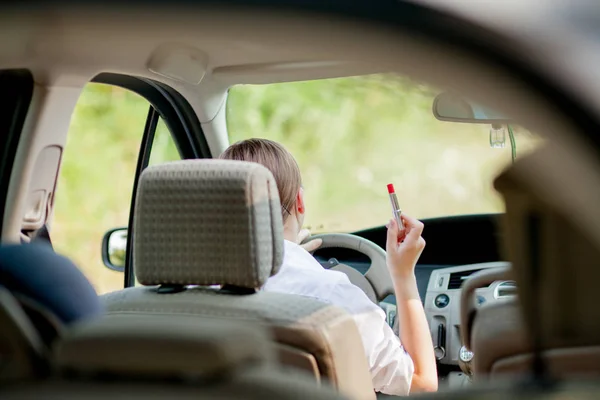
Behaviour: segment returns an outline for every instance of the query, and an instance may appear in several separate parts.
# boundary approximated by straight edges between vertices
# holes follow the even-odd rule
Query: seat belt
[[[31,237],[31,243],[40,242],[44,242],[48,245],[53,249],[53,247],[51,239],[46,224],[44,224],[41,228],[34,232],[32,236]]]
[[[48,228],[46,222],[40,228],[36,230],[29,233],[24,234],[30,237],[30,243],[43,243],[49,245],[52,250],[54,250],[53,247]],[[51,211],[48,201],[46,204],[46,221]]]

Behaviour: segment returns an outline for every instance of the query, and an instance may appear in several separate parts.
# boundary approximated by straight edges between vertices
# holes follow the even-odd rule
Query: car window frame
[[[17,150],[21,137],[22,132],[30,105],[33,98],[34,84],[34,78],[30,70],[24,69],[3,69],[0,72],[11,77],[4,82],[0,81],[0,86],[3,92],[0,109],[2,114],[0,122],[0,194],[0,211],[0,227],[4,229],[4,216],[8,194],[10,181],[14,166]]]
[[[179,92],[165,84],[146,78],[110,73],[100,73],[91,82],[117,86],[137,94],[149,102],[149,109],[140,146],[132,190],[129,219],[124,272],[124,288],[135,286],[135,278],[133,268],[133,223],[138,183],[140,175],[148,165],[158,122],[161,117],[169,131],[182,159],[189,159],[212,158],[211,153],[200,122],[195,112],[189,103]]]

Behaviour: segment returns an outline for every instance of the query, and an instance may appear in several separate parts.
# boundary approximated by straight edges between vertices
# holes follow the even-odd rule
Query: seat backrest
[[[492,375],[519,374],[532,369],[532,353],[536,347],[541,351],[550,372],[560,376],[600,375],[600,363],[598,356],[600,349],[600,308],[596,305],[597,288],[600,272],[597,261],[600,257],[600,210],[596,204],[600,196],[600,173],[597,168],[584,169],[560,152],[564,150],[548,143],[544,148],[520,160],[497,179],[495,185],[506,201],[506,214],[503,220],[505,253],[512,262],[512,267],[503,278],[515,280],[518,288],[518,300],[484,306],[473,315],[472,328],[464,331],[464,340],[474,352],[473,366],[476,374]],[[478,284],[467,282],[465,288]],[[470,300],[464,300],[463,311]],[[489,283],[483,280],[479,284]]]
[[[70,261],[53,253],[47,246],[22,245],[0,247],[0,365],[0,395],[3,399],[38,398],[77,399],[81,397],[103,399],[113,397],[125,398],[222,399],[261,399],[265,398],[343,400],[333,388],[317,388],[306,375],[284,371],[274,364],[273,348],[265,330],[251,324],[219,320],[207,321],[174,316],[99,315],[100,303],[88,282]],[[36,277],[25,283],[18,279],[25,270],[34,275],[38,269],[42,271],[38,276],[46,278],[46,288],[35,286]],[[60,327],[50,343],[44,343],[42,336],[49,325]],[[55,273],[48,277],[51,266]],[[53,294],[54,288],[64,293]],[[65,292],[66,287],[73,289]]]
[[[138,378],[159,378],[164,377],[194,379],[229,374],[240,366],[259,367],[273,362],[273,350],[268,340],[266,331],[253,324],[242,324],[231,321],[215,320],[208,324],[201,320],[176,315],[157,318],[151,315],[113,315],[104,316],[95,320],[77,324],[67,330],[54,347],[53,361],[57,369],[70,370],[82,375],[102,374],[106,376]]]
[[[47,349],[40,336],[17,300],[6,288],[0,285],[0,362],[3,366],[0,370],[0,385],[9,382],[41,377],[47,374]]]
[[[252,399],[261,400],[265,398],[342,400],[342,396],[330,387],[317,388],[307,374],[283,370],[274,363],[273,349],[266,330],[257,326],[221,320],[207,324],[201,320],[179,316],[165,316],[161,318],[145,315],[111,315],[75,324],[66,329],[54,346],[51,359],[53,373],[42,380],[29,379],[2,391],[2,398],[109,398],[115,396],[119,398],[189,398]]]
[[[20,380],[47,375],[47,353],[66,325],[79,321],[99,316],[101,312],[101,304],[92,286],[74,264],[66,258],[56,254],[47,244],[12,244],[0,246],[0,341],[0,358],[4,367],[0,371],[0,380]]]
[[[149,167],[143,172],[138,189],[133,228],[133,258],[136,277],[144,287],[129,288],[103,296],[108,313],[169,315],[182,314],[210,321],[220,319],[254,322],[267,326],[277,345],[280,362],[309,370],[318,381],[325,380],[353,398],[375,398],[361,337],[351,316],[341,309],[310,298],[280,293],[264,292],[260,290],[268,278],[278,272],[283,256],[283,228],[277,188],[272,174],[263,166],[255,163],[223,160],[186,160]]]

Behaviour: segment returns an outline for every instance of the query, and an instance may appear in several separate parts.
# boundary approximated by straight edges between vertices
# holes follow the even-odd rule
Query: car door
[[[107,229],[117,226],[131,226],[138,176],[149,165],[176,160],[210,156],[199,122],[192,108],[182,96],[166,85],[147,79],[123,75],[106,73],[97,76],[72,100],[76,100],[64,145],[58,140],[40,151],[34,163],[34,174],[27,193],[27,203],[21,226],[21,241],[50,243],[58,253],[65,255],[74,261],[101,294],[135,284],[130,252],[124,252],[127,256],[118,270],[125,271],[124,275],[102,267],[101,247],[102,237]],[[12,83],[3,90],[13,90],[16,99],[12,104],[15,117],[1,128],[8,134],[3,136],[2,186],[8,185],[11,167],[14,163],[20,130],[23,125],[31,90],[31,78],[24,71],[10,71],[0,75],[0,80],[12,78]],[[67,106],[63,106],[63,119],[68,117]],[[124,243],[128,249],[131,244],[128,238]]]

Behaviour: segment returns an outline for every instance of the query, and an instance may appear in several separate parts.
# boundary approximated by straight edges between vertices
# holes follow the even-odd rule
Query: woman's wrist
[[[407,299],[420,298],[418,290],[417,281],[414,272],[408,273],[398,273],[392,274],[393,285],[395,290],[396,298],[399,299]]]
[[[410,270],[390,270],[390,274],[394,282],[397,281],[401,281],[414,280],[416,283],[416,277],[413,269]]]

